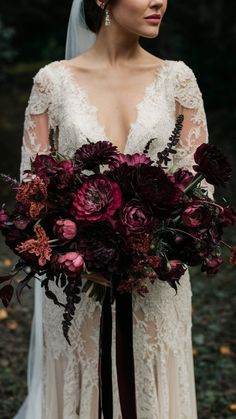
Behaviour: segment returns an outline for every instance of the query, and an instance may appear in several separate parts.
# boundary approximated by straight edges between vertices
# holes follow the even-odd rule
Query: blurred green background
[[[233,175],[229,186],[221,192],[236,207],[235,189],[236,185],[236,109],[235,105],[236,79],[236,34],[235,5],[234,1],[212,0],[185,0],[177,1],[169,0],[169,6],[158,38],[150,40],[141,38],[140,43],[153,54],[165,59],[182,60],[192,68],[196,76],[203,95],[207,117],[210,141],[218,146],[228,158],[233,169]],[[34,76],[39,68],[52,61],[64,59],[64,55],[67,25],[72,1],[54,0],[17,0],[2,0],[0,7],[0,131],[0,171],[19,177],[20,149],[22,139],[24,115]],[[199,419],[213,419],[236,418],[236,375],[235,367],[236,351],[235,318],[235,269],[225,262],[225,267],[214,278],[208,278],[200,273],[198,269],[192,271],[193,301],[193,347],[198,403]],[[14,302],[9,309],[0,308],[0,419],[10,419],[15,414],[26,393],[26,367],[32,309],[32,292],[26,290],[23,297],[23,308]],[[1,238],[0,270],[6,272],[15,258],[5,247]],[[11,195],[8,188],[1,182],[0,189],[0,202],[11,202]],[[226,234],[226,239],[232,243],[236,243],[235,230],[231,228]]]

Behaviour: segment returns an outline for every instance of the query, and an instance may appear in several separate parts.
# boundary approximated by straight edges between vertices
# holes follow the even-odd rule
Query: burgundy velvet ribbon
[[[132,293],[127,293],[121,294],[117,293],[116,298],[116,362],[118,385],[121,410],[123,419],[137,419],[136,407],[135,386],[134,361],[133,352],[133,332],[132,309]],[[113,419],[112,379],[112,354],[111,350],[112,334],[112,319],[110,299],[110,290],[108,289],[103,303],[100,327],[99,352],[99,410],[98,417],[101,419],[102,412],[104,419]]]

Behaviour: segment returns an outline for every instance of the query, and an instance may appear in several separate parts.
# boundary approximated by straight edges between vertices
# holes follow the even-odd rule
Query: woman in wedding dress
[[[74,0],[68,28],[65,60],[51,62],[40,69],[33,79],[33,84],[25,114],[22,149],[21,176],[37,153],[48,153],[50,149],[48,139],[50,127],[57,133],[57,148],[63,154],[72,156],[76,149],[88,141],[110,140],[121,151],[127,153],[142,153],[149,138],[158,137],[150,146],[149,156],[154,159],[159,151],[164,149],[175,125],[176,114],[184,113],[184,124],[177,152],[172,162],[177,167],[183,167],[192,171],[194,150],[203,142],[208,142],[208,130],[202,97],[193,71],[182,61],[163,60],[148,53],[139,45],[139,36],[154,38],[158,36],[162,20],[167,7],[167,0],[120,0],[116,3],[111,0],[104,9],[104,0]],[[28,361],[28,394],[15,419],[98,419],[98,381],[99,329],[101,306],[83,294],[75,313],[70,333],[71,347],[65,340],[61,326],[63,310],[46,297],[37,280],[35,286],[35,302]],[[191,287],[189,273],[187,269],[180,281],[177,294],[167,283],[158,280],[153,284],[148,284],[150,292],[143,298],[136,293],[132,295],[133,311],[133,337],[137,419],[197,419],[196,399],[192,350]],[[118,390],[115,363],[115,333],[113,328],[112,345],[113,419],[122,419]],[[51,286],[61,302],[65,297],[61,289]],[[212,186],[203,181],[211,198],[214,191]],[[115,322],[115,301],[112,306],[112,322]],[[159,15],[155,22],[146,18],[153,14]]]

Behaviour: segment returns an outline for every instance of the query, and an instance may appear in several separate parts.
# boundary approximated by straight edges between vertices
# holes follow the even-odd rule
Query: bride
[[[202,97],[193,71],[182,61],[163,60],[145,51],[139,44],[139,37],[154,38],[158,36],[162,20],[167,9],[167,0],[109,0],[106,5],[103,0],[74,0],[68,28],[65,60],[51,62],[40,69],[34,77],[32,88],[25,114],[22,149],[21,178],[24,170],[30,168],[30,160],[35,158],[36,153],[49,153],[49,129],[54,128],[58,150],[64,155],[72,155],[76,149],[88,141],[110,140],[123,153],[142,153],[146,143],[150,138],[158,137],[150,146],[149,156],[154,159],[159,151],[164,149],[175,125],[176,115],[184,113],[184,124],[178,149],[171,162],[176,168],[183,167],[192,171],[194,150],[203,142],[208,142],[208,130]],[[98,419],[98,349],[101,306],[83,294],[81,302],[77,308],[70,332],[71,347],[68,345],[62,333],[61,323],[63,310],[46,297],[39,281],[35,281],[35,302],[28,361],[28,395],[14,419]],[[189,273],[187,269],[179,282],[178,295],[168,284],[159,280],[149,286],[151,292],[143,298],[137,294],[133,294],[133,337],[137,419],[197,419],[197,414],[191,334],[192,323],[191,300],[192,294]],[[112,339],[113,419],[122,419],[115,366],[115,331],[113,326]],[[52,289],[62,302],[65,296],[56,286]],[[213,197],[213,187],[203,181],[202,186],[208,188],[209,196]],[[112,323],[115,319],[115,301],[112,306]]]

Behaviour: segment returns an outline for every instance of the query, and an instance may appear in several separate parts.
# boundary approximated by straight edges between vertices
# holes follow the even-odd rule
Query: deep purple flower
[[[133,199],[124,205],[121,211],[121,221],[126,230],[127,234],[136,233],[143,233],[149,231],[153,225],[154,219],[152,214],[150,210],[146,207],[144,203],[137,199]]]
[[[197,149],[194,154],[194,159],[197,164],[192,167],[197,172],[203,174],[207,182],[213,185],[220,186],[224,186],[231,176],[232,171],[227,160],[221,152],[216,146],[206,143],[202,143]]]
[[[71,209],[71,214],[78,220],[101,221],[109,218],[113,216],[118,208],[120,208],[122,200],[122,196],[120,188],[118,184],[108,179],[102,175],[99,175],[88,178],[81,186],[76,192],[73,199]]]
[[[77,239],[78,250],[83,256],[88,270],[98,271],[105,274],[108,273],[120,273],[120,271],[124,272],[127,268],[128,261],[127,258],[127,249],[125,240],[119,233],[114,231],[110,224],[106,222],[97,222],[99,223],[87,224],[81,229]]]

